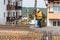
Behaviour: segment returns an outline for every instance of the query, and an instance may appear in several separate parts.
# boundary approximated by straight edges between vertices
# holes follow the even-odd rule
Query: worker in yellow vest
[[[42,11],[38,11],[36,14],[36,19],[42,19]]]
[[[37,11],[36,14],[37,23],[38,27],[41,27],[41,21],[43,14],[42,16],[42,11]]]

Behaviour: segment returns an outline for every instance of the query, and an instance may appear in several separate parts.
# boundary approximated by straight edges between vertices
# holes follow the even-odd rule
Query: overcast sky
[[[23,0],[23,7],[34,7],[34,0]],[[44,8],[46,8],[44,0],[37,0],[37,7]]]

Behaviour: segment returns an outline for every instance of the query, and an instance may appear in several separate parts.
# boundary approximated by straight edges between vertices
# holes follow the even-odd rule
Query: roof
[[[47,0],[50,1],[60,1],[60,0]]]
[[[60,2],[60,0],[48,0],[48,2],[55,2],[53,1],[57,2]]]

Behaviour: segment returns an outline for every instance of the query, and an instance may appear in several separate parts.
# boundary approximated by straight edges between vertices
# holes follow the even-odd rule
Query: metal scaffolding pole
[[[46,9],[48,8],[47,6],[48,6],[48,0],[44,0],[46,6]],[[47,19],[48,17],[46,16],[46,22],[48,22],[48,19]],[[47,15],[47,12],[46,12],[46,15]],[[47,9],[46,11],[48,11]],[[46,24],[47,24],[47,23]],[[47,26],[47,25],[46,25]]]
[[[37,0],[35,0],[34,9],[34,23],[36,20],[36,16],[35,18],[36,14],[37,4]]]

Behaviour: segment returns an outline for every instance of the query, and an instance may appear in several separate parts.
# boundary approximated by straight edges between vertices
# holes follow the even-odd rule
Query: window
[[[20,14],[20,11],[17,11],[17,16],[21,15]]]
[[[53,21],[53,26],[56,26],[56,21]]]
[[[58,12],[60,12],[60,5],[58,8]]]
[[[15,16],[15,12],[13,12],[13,16]]]
[[[8,12],[7,15],[7,17],[12,17],[12,12]]]
[[[13,23],[14,25],[14,22]]]
[[[58,21],[58,26],[60,26],[60,21]]]
[[[19,3],[18,1],[18,6],[22,6],[22,1],[20,1]]]
[[[8,11],[7,17],[9,17],[9,13]]]
[[[17,17],[17,11],[16,13],[16,19]]]
[[[4,4],[5,4],[5,0],[4,0]]]
[[[5,16],[5,11],[4,13],[4,18]]]
[[[13,5],[16,5],[15,1],[14,3],[13,1]]]
[[[53,12],[53,7],[50,7],[50,12]]]
[[[17,20],[16,23],[17,25]]]
[[[54,12],[57,12],[58,11],[57,6],[54,6],[53,8]]]
[[[22,15],[22,11],[20,9],[20,15]]]
[[[53,8],[54,12],[55,12],[59,13],[60,11],[60,6],[53,6]]]

